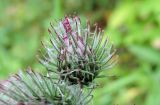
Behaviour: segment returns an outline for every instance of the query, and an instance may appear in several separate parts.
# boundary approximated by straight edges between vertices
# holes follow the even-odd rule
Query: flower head
[[[50,27],[49,32],[51,35],[51,41],[52,45],[49,47],[50,46],[45,46],[46,52],[46,56],[41,59],[40,60],[42,64],[44,64],[49,71],[56,72],[60,78],[60,79],[68,81],[71,84],[76,84],[87,85],[92,82],[95,78],[99,76],[99,73],[103,70],[109,69],[112,67],[116,60],[114,59],[115,57],[115,51],[113,48],[112,44],[108,43],[108,38],[105,38],[104,34],[102,30],[98,30],[96,25],[94,32],[90,32],[90,26],[89,22],[87,22],[85,27],[82,27],[80,19],[78,16],[74,16],[76,17],[66,17],[57,23],[57,25],[53,25],[51,22],[51,29]]]

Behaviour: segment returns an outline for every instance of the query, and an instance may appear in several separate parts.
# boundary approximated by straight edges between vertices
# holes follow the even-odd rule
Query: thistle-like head
[[[51,22],[51,28],[49,29],[48,30],[51,36],[50,39],[51,45],[49,46],[43,44],[45,48],[46,52],[45,56],[41,57],[44,59],[40,59],[40,61],[48,70],[52,72],[57,73],[61,80],[64,80],[72,84],[89,85],[87,84],[92,83],[95,78],[99,76],[99,74],[101,71],[110,69],[114,64],[116,60],[115,57],[115,51],[113,48],[113,46],[106,37],[101,29],[98,29],[97,25],[95,26],[95,30],[92,32],[90,29],[90,24],[91,23],[87,22],[85,27],[82,27],[80,18],[77,16],[73,16],[75,17],[66,17],[54,25]]]
[[[81,88],[78,86],[69,86],[64,82],[58,82],[50,77],[48,76],[44,76],[38,73],[34,72],[29,69],[28,68],[27,72],[23,72],[21,71],[17,74],[13,76],[9,79],[0,84],[0,105],[86,105],[91,102],[89,101],[92,99],[92,95],[91,94],[92,90],[89,90],[89,92],[81,91]]]

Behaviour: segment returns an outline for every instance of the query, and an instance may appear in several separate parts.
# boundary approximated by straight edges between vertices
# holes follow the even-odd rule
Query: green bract
[[[61,81],[58,82],[48,77],[42,76],[42,75],[31,71],[27,71],[27,73],[20,72],[19,74],[15,76],[8,80],[8,83],[4,84],[3,86],[1,85],[2,90],[3,90],[1,94],[0,95],[1,96],[0,101],[2,101],[4,104],[9,105],[18,105],[21,103],[24,103],[21,105],[85,105],[90,102],[91,98],[92,98],[91,93],[92,90],[90,90],[87,94],[81,91],[79,86],[73,85],[74,86],[69,86],[65,83]]]

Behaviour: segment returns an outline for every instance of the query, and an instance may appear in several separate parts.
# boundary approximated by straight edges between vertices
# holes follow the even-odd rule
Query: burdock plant
[[[45,66],[47,71],[47,75],[36,73],[30,70],[25,73],[21,72],[15,76],[13,80],[8,80],[8,85],[1,84],[2,96],[3,97],[0,101],[8,105],[12,102],[16,105],[16,104],[21,105],[85,105],[89,104],[92,98],[92,94],[91,93],[94,88],[94,79],[97,78],[102,77],[100,74],[101,71],[110,69],[116,62],[115,51],[112,44],[104,34],[102,30],[96,25],[94,31],[91,31],[90,25],[89,21],[86,22],[86,26],[82,26],[80,18],[77,16],[70,17],[66,16],[66,17],[58,22],[50,23],[51,27],[48,30],[50,34],[50,41],[46,44],[42,42],[44,49],[40,50],[39,61]]]

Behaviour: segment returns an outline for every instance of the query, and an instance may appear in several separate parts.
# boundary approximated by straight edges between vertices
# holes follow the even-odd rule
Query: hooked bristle
[[[54,39],[55,42],[50,42],[55,44],[57,40],[58,41],[62,44],[60,46],[54,47],[56,46],[50,47],[47,48],[49,49],[56,49],[51,52],[46,52],[46,54],[50,55],[55,53],[57,57],[57,69],[53,71],[59,72],[59,75],[60,79],[64,80],[69,82],[69,84],[73,84],[88,85],[93,82],[93,81],[99,74],[102,70],[108,69],[109,66],[112,66],[116,60],[111,59],[116,55],[112,53],[114,48],[108,48],[113,45],[109,43],[107,45],[106,43],[106,39],[108,43],[108,38],[107,40],[106,38],[104,42],[102,39],[104,35],[104,30],[102,30],[97,24],[93,25],[95,26],[95,31],[93,32],[90,31],[90,23],[88,19],[86,22],[86,27],[82,27],[80,18],[77,16],[72,17],[70,16],[65,16],[65,18],[58,22],[58,24],[53,30],[58,38]],[[51,62],[47,62],[46,68],[47,68],[49,64],[51,67]],[[59,53],[56,48],[58,48]],[[50,57],[47,59],[50,59],[51,55]],[[103,64],[107,64],[107,66],[105,65]],[[58,59],[58,58],[62,58],[60,59]],[[52,36],[51,39],[53,38]],[[108,63],[111,62],[113,63]]]

